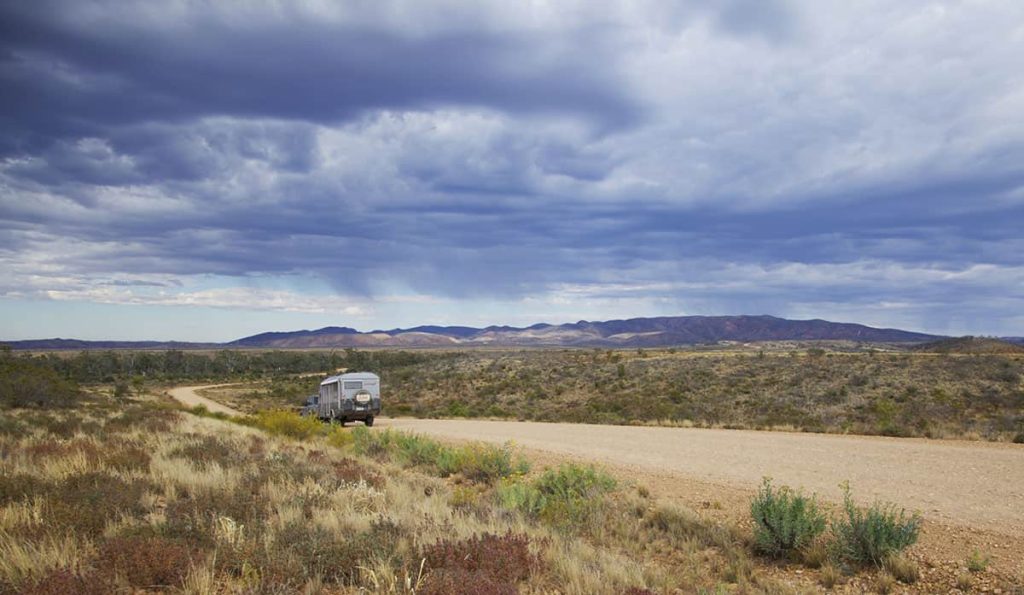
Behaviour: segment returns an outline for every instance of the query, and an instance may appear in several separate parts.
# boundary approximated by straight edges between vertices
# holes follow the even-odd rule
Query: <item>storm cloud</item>
[[[53,0],[0,6],[0,291],[7,299],[323,311],[354,327],[393,327],[381,303],[437,303],[436,322],[479,323],[458,318],[459,303],[494,304],[488,322],[498,322],[514,306],[517,320],[665,314],[772,314],[849,320],[939,332],[1024,333],[1024,73],[1017,64],[1024,51],[1024,6],[1010,1],[973,6],[956,3],[669,2],[484,4],[469,8],[458,2],[250,3],[241,8],[215,3],[74,2]]]

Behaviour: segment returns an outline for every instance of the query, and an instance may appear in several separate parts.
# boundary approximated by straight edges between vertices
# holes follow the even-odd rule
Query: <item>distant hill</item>
[[[772,341],[849,341],[879,343],[919,343],[943,338],[939,336],[894,329],[877,328],[851,323],[839,323],[822,320],[791,320],[770,316],[683,316],[604,321],[585,321],[556,325],[541,323],[527,327],[493,326],[478,328],[462,326],[422,326],[363,332],[347,327],[332,326],[314,330],[261,333],[222,344],[142,341],[136,342],[53,339],[7,342],[12,348],[26,350],[257,348],[283,349],[292,348],[516,346],[650,347],[717,343],[721,341],[749,342]]]
[[[948,338],[913,346],[912,349],[918,351],[932,353],[988,354],[1024,354],[1024,347],[1005,340],[992,338],[965,336],[967,337]]]
[[[895,329],[880,329],[857,324],[831,322],[823,320],[790,320],[769,316],[687,316],[678,317],[639,318],[598,322],[580,321],[575,323],[555,325],[541,323],[527,327],[493,326],[484,328],[425,326],[358,333],[346,328],[341,332],[332,332],[331,328],[285,333],[266,333],[237,340],[228,345],[273,348],[393,346],[573,346],[652,347],[676,345],[716,343],[720,341],[843,340],[866,342],[919,342],[935,340],[938,336]]]
[[[74,350],[103,349],[134,349],[138,350],[151,349],[157,350],[180,349],[200,349],[219,348],[222,344],[214,343],[203,343],[168,341],[94,341],[58,338],[46,339],[0,342],[0,344],[9,346],[13,349],[31,351]]]

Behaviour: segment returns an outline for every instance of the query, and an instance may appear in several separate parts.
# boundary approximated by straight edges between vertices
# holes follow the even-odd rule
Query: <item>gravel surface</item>
[[[526,448],[604,462],[620,467],[680,475],[706,482],[751,490],[767,475],[777,483],[798,487],[832,501],[841,500],[840,482],[849,481],[857,501],[890,500],[910,510],[919,510],[929,519],[946,521],[1010,535],[1024,536],[1024,446],[994,443],[755,431],[462,420],[380,419],[380,425],[452,439],[515,443]]]
[[[196,393],[196,391],[230,385],[226,384],[217,384],[215,385],[192,386],[172,388],[169,392],[170,396],[188,407],[194,407],[200,405],[205,406],[210,412],[217,413],[222,413],[233,416],[244,415],[240,412]]]

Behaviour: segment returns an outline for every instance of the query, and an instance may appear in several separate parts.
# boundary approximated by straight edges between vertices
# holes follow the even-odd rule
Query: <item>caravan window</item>
[[[344,381],[344,390],[360,390],[364,387],[362,381]]]

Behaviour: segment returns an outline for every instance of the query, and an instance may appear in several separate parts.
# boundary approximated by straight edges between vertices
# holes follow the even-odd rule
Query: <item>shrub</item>
[[[1018,444],[1024,444],[1024,431],[1020,431],[1022,432],[1019,432],[1013,437],[1012,442]]]
[[[922,520],[918,514],[908,516],[903,509],[897,510],[894,504],[886,503],[876,503],[864,510],[854,506],[848,485],[844,487],[844,515],[837,521],[833,523],[833,532],[836,538],[840,554],[852,562],[881,564],[889,555],[897,553],[916,542]]]
[[[459,541],[440,541],[425,549],[422,556],[430,573],[427,577],[422,592],[431,594],[474,593],[514,594],[518,591],[516,584],[529,578],[531,570],[539,566],[541,560],[529,551],[529,538],[524,535],[515,535],[510,532],[503,536],[486,534]]]
[[[100,536],[103,532],[107,522],[121,514],[130,515],[145,512],[139,500],[151,486],[148,482],[141,480],[126,481],[120,477],[100,472],[88,472],[69,476],[51,490],[45,503],[45,512],[48,524],[64,529],[70,529],[91,537]]]
[[[327,443],[336,448],[344,448],[354,444],[354,438],[350,432],[341,427],[335,427],[330,430],[327,435]]]
[[[54,571],[36,582],[23,586],[20,592],[24,595],[65,595],[69,594],[82,595],[105,595],[113,591],[112,586],[107,579],[95,573],[83,575],[78,575],[67,569],[62,568]],[[0,592],[4,592],[1,585]]]
[[[980,550],[974,549],[971,553],[966,562],[967,569],[972,572],[982,572],[987,568],[990,561],[989,556],[981,554]]]
[[[43,493],[49,489],[49,484],[45,481],[35,476],[23,473],[4,473],[0,475],[0,506],[39,494]]]
[[[335,478],[340,481],[347,484],[356,483],[362,481],[375,488],[382,488],[385,483],[385,478],[375,470],[366,466],[351,458],[343,458],[333,463],[333,467]]]
[[[238,449],[214,436],[197,436],[195,439],[171,451],[169,456],[185,458],[197,467],[203,469],[215,462],[225,465],[240,459]]]
[[[486,483],[518,473],[526,473],[529,465],[523,460],[514,461],[511,449],[508,445],[502,447],[479,443],[457,446],[449,446],[427,437],[405,432],[394,432],[390,430],[372,432],[363,427],[357,427],[351,432],[356,453],[379,457],[389,458],[407,466],[417,467],[445,477],[458,473],[471,480]]]
[[[306,440],[314,436],[325,433],[325,427],[323,423],[312,417],[303,417],[294,412],[282,410],[270,410],[259,412],[242,420],[244,424],[259,428],[273,435],[277,435],[299,440]]]
[[[815,499],[806,497],[784,486],[777,490],[772,487],[770,479],[766,478],[751,504],[751,515],[754,522],[754,545],[757,550],[772,557],[791,556],[810,545],[826,528],[826,519],[818,509]]]
[[[0,406],[14,408],[53,408],[75,406],[81,395],[77,386],[61,377],[56,371],[42,363],[26,357],[14,357],[5,353],[0,355]]]
[[[187,574],[192,563],[193,554],[187,546],[177,541],[158,537],[118,537],[106,541],[100,548],[100,562],[101,572],[109,576],[117,575],[122,576],[131,586],[145,588],[179,586]]]
[[[460,447],[442,450],[439,454],[437,464],[443,476],[459,473],[471,480],[483,483],[490,483],[498,479],[508,477],[516,473],[525,474],[528,470],[528,463],[523,460],[513,462],[512,450],[509,444],[500,447],[482,444],[471,444]]]
[[[503,506],[520,510],[531,516],[561,527],[576,527],[588,520],[602,505],[601,496],[615,488],[616,483],[613,478],[589,465],[565,464],[554,470],[549,469],[531,483],[511,482],[499,487],[498,496]]]

